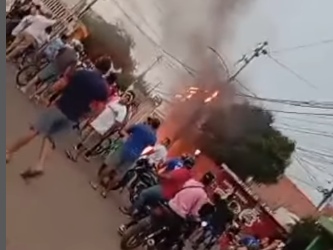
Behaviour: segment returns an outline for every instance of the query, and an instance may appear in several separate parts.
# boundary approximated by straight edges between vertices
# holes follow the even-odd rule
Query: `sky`
[[[251,52],[258,43],[265,41],[269,41],[269,50],[277,62],[265,56],[257,58],[238,78],[260,97],[304,101],[324,101],[333,103],[333,42],[333,18],[332,14],[333,0],[239,0],[244,6],[235,11],[231,12],[227,19],[228,24],[222,25],[227,36],[217,39],[214,43],[215,48],[224,56],[231,71],[236,70],[235,62],[243,55]],[[186,5],[188,0],[178,1],[179,6],[172,11],[177,12],[174,16],[170,15],[170,11],[162,0],[99,0],[93,9],[107,21],[118,24],[126,30],[133,38],[136,44],[133,50],[133,55],[138,63],[137,73],[144,71],[160,54],[165,58],[145,77],[153,85],[161,81],[162,83],[157,90],[158,94],[168,96],[170,89],[179,83],[179,76],[184,73],[180,66],[166,55],[165,51],[169,52],[191,65],[191,59],[183,51],[187,48],[183,46],[177,46],[185,36],[182,32],[182,26],[174,28],[174,33],[166,33],[169,25],[182,21],[187,25],[193,25],[199,28],[209,27],[205,20],[209,17],[201,5],[215,0],[202,0],[190,1],[191,6]],[[288,169],[287,173],[299,188],[304,191],[313,202],[318,203],[322,197],[317,188],[333,188],[333,158],[326,158],[322,155],[333,156],[333,117],[280,113],[276,113],[276,124],[284,133],[297,142],[297,146],[301,148],[295,155],[293,163]],[[266,108],[289,112],[314,113],[326,113],[333,114],[333,110],[318,110],[306,108],[300,108],[278,104],[263,103]],[[297,49],[292,48],[310,44],[315,44]],[[173,19],[177,13],[182,19]],[[312,151],[320,152],[315,155]],[[213,26],[218,30],[220,26]],[[161,47],[166,50],[161,52]]]

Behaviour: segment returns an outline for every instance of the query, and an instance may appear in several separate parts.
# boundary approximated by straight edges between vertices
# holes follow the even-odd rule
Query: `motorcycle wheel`
[[[142,220],[138,223],[130,228],[127,232],[124,233],[122,239],[121,238],[120,248],[123,250],[130,250],[135,249],[145,244],[145,237],[149,234],[149,230],[151,223],[150,219],[149,217]]]

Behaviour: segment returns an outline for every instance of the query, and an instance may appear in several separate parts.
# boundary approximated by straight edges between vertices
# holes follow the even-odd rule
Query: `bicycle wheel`
[[[33,64],[26,66],[18,71],[17,75],[16,76],[16,83],[19,87],[23,87],[27,85],[30,80],[37,75],[40,70],[40,68],[36,65]]]
[[[90,151],[90,156],[94,157],[97,156],[102,155],[108,151],[108,150],[112,145],[112,140],[110,139],[106,139],[108,140],[103,141],[100,145],[95,148],[94,150]]]

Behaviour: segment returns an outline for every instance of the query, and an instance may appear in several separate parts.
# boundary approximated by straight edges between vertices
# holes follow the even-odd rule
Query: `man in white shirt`
[[[67,157],[73,161],[77,161],[78,157],[85,152],[86,148],[88,148],[84,146],[90,146],[94,144],[101,139],[101,137],[111,130],[115,129],[121,126],[125,120],[127,116],[127,105],[132,101],[131,96],[125,93],[120,100],[115,102],[111,101],[107,104],[105,108],[85,129],[83,137],[81,138],[81,142],[76,145],[72,151],[68,150],[66,152]]]
[[[168,150],[171,144],[171,140],[169,138],[165,138],[162,142],[157,144],[147,152],[143,154],[143,156],[147,156],[148,161],[150,165],[151,166],[155,166],[157,167],[162,164],[167,160],[168,152]]]
[[[31,45],[38,47],[43,45],[47,40],[49,35],[47,29],[53,26],[57,21],[51,19],[51,14],[47,14],[43,15],[30,15],[24,18],[18,26],[14,29],[12,34],[16,36],[16,37],[12,44],[7,48],[6,53],[6,60],[10,60],[14,58],[20,54]]]

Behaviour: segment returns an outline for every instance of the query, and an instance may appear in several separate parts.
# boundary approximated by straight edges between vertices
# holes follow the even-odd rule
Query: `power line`
[[[318,183],[318,179],[312,174],[314,173],[311,173],[311,169],[308,168],[302,161],[298,156],[296,153],[295,158],[296,162],[301,166],[306,173],[307,173],[310,180],[315,183]]]
[[[291,131],[304,134],[310,135],[314,135],[321,136],[329,138],[333,138],[333,134],[326,133],[322,133],[310,131],[303,130],[289,127],[277,126],[276,126],[278,129]]]
[[[287,126],[285,127],[296,129],[294,128],[299,129],[309,131],[309,132],[320,133],[327,135],[328,133],[328,135],[332,135],[333,137],[333,132],[332,134],[325,131],[313,129],[308,127],[302,127],[288,124],[284,123],[278,123],[278,125]]]
[[[136,9],[136,12],[135,12],[139,17],[145,24],[156,37],[159,38],[159,35],[149,22],[147,20],[145,16],[138,10],[137,6],[134,1],[128,1],[129,4]]]
[[[218,58],[226,71],[228,77],[230,77],[230,74],[227,63],[226,62],[224,59],[224,57],[214,48],[210,46],[207,48],[212,51]]]
[[[235,79],[233,80],[239,84],[239,86],[252,95],[253,96],[247,95],[248,96],[252,98],[257,98],[258,96],[249,88],[244,84],[237,79]],[[245,97],[247,96],[244,94],[237,94]]]
[[[324,40],[317,42],[306,44],[301,45],[287,48],[285,48],[277,50],[270,51],[270,53],[277,54],[282,53],[289,52],[302,49],[315,47],[324,45],[333,43],[333,39],[326,39],[328,40]]]
[[[306,181],[302,179],[297,176],[290,174],[288,174],[288,176],[298,181],[299,182],[304,184],[312,188],[318,189],[316,188],[319,188],[312,183]]]
[[[314,150],[310,149],[308,149],[301,147],[297,147],[298,150],[309,153],[319,155],[324,157],[333,158],[333,155],[332,154],[328,154]]]
[[[315,160],[307,159],[307,157],[301,157],[300,155],[300,158],[302,161],[306,163],[311,167],[316,170],[326,174],[327,175],[331,175],[329,176],[333,177],[333,173],[329,173],[327,168],[326,168],[322,165],[328,165],[325,163],[323,161],[321,165],[318,165],[319,161],[313,162]]]
[[[291,100],[281,99],[265,98],[257,96],[252,95],[241,94],[237,94],[240,96],[246,97],[247,98],[254,99],[259,101],[275,103],[279,104],[288,105],[299,107],[309,108],[322,109],[328,110],[332,109],[333,111],[333,104],[330,102],[325,102],[305,101],[301,101]]]
[[[331,175],[329,176],[333,177],[333,173],[329,173],[327,168],[326,168],[322,165],[326,165],[331,163],[327,163],[322,161],[323,162],[318,162],[318,160],[316,159],[311,159],[311,157],[304,156],[303,158],[302,156],[302,160],[305,162],[306,162],[315,169],[323,173],[325,173],[325,175]],[[320,165],[317,164],[319,163]],[[315,161],[317,162],[314,162]]]
[[[316,116],[321,117],[330,118],[332,117],[333,119],[333,113],[319,113],[303,112],[289,111],[279,110],[271,109],[267,109],[267,110],[272,112],[288,114],[301,115]]]
[[[286,116],[288,117],[282,117],[282,119],[287,119],[295,121],[310,123],[318,125],[332,126],[332,123],[319,121],[304,119],[299,118],[295,117],[290,117]]]
[[[269,58],[278,65],[282,68],[286,70],[288,72],[293,75],[298,79],[306,84],[312,88],[313,88],[317,89],[316,85],[311,82],[289,67],[275,58],[273,57],[269,54],[267,54],[268,58]]]

